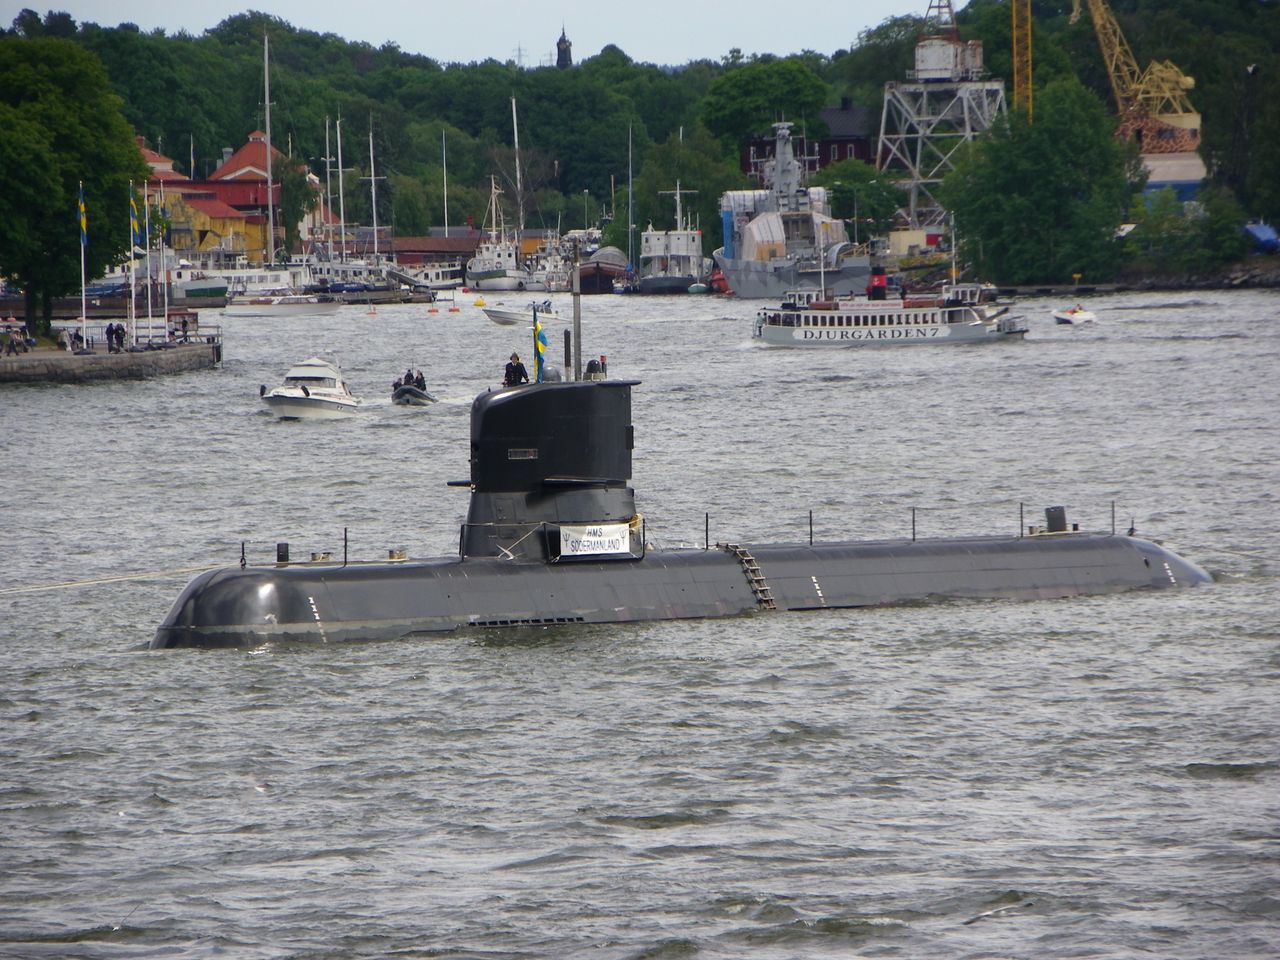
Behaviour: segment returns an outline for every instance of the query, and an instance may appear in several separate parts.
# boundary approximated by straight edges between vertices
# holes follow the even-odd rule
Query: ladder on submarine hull
[[[776,610],[777,606],[770,588],[756,559],[746,548],[739,544],[720,542],[716,546],[731,554],[739,561],[759,607],[763,609]]]

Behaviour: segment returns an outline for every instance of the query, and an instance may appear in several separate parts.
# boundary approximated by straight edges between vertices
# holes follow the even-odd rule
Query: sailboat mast
[[[325,119],[325,131],[326,141],[325,154],[326,188],[324,210],[325,229],[327,242],[326,247],[326,254],[329,260],[333,260],[331,215],[332,207],[331,165],[332,159],[330,145],[330,125],[328,115]]]
[[[523,234],[525,223],[523,200],[521,167],[516,106],[514,95],[511,99],[513,126],[513,141],[515,153],[515,172],[518,218],[518,233]]]
[[[266,198],[268,218],[268,236],[266,246],[265,265],[272,265],[275,260],[275,228],[273,194],[271,129],[270,109],[269,37],[264,32],[264,99],[266,154]]]
[[[336,121],[335,127],[337,143],[337,153],[339,188],[340,225],[340,243],[339,262],[345,262],[346,239],[345,226],[345,194],[343,173],[341,125],[341,117],[339,116]]]
[[[374,264],[378,264],[378,233],[376,203],[376,178],[374,167],[374,155],[372,126],[370,126],[369,135],[370,176],[371,186],[372,223],[373,233],[373,256]]]
[[[632,155],[632,127],[628,127],[628,192],[627,257],[628,270],[634,266],[633,248],[634,218],[633,164]]]
[[[443,196],[444,208],[444,237],[449,238],[448,196],[447,181],[447,153],[445,132],[442,128],[441,141],[442,139],[442,145]]]

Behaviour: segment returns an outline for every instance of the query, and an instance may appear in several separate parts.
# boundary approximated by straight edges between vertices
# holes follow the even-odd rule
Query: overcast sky
[[[650,1],[636,4],[637,14],[624,20],[624,5],[593,0],[560,0],[559,4],[524,0],[404,4],[377,0],[371,5],[303,0],[249,0],[239,3],[216,0],[46,0],[42,3],[0,0],[0,19],[7,29],[20,9],[29,8],[44,16],[49,9],[68,12],[75,20],[110,27],[129,21],[147,32],[159,28],[170,34],[183,30],[198,36],[228,17],[254,9],[269,13],[299,28],[380,46],[392,40],[404,51],[426,55],[442,63],[516,60],[528,68],[554,62],[555,44],[563,27],[571,43],[575,63],[597,54],[608,44],[616,45],[635,61],[678,66],[697,59],[719,60],[735,47],[748,56],[754,53],[789,54],[808,49],[828,55],[851,46],[861,31],[899,15],[925,16],[929,0],[887,0],[881,3],[850,3],[846,0],[810,0],[795,7],[785,3],[739,0],[733,3]],[[953,0],[957,11],[966,0]]]

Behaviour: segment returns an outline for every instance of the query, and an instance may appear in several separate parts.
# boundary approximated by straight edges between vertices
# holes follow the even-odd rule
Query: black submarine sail
[[[873,606],[931,598],[1049,599],[1138,589],[1188,587],[1210,580],[1206,571],[1156,543],[1131,536],[1070,531],[1060,508],[1047,511],[1049,531],[1037,535],[800,544],[718,544],[715,549],[648,547],[630,483],[634,434],[631,418],[631,381],[592,380],[547,383],[480,394],[471,410],[470,480],[471,498],[457,557],[353,563],[321,561],[211,570],[189,582],[158,629],[151,647],[245,646],[274,641],[349,641],[387,639],[473,627],[625,622],[731,616],[759,610],[790,611]]]

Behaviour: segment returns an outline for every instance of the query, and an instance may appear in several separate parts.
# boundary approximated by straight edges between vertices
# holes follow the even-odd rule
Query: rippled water
[[[908,535],[914,506],[921,536],[1013,530],[1059,502],[1086,529],[1130,524],[1212,570],[1216,582],[1203,589],[1036,603],[959,603],[625,626],[464,633],[422,641],[230,651],[140,651],[193,568],[272,558],[279,539],[295,551],[340,550],[345,527],[353,558],[454,553],[467,494],[444,483],[466,477],[470,397],[499,379],[505,358],[526,335],[489,324],[465,296],[457,313],[414,306],[348,309],[326,320],[229,320],[223,369],[138,383],[0,389],[0,474],[8,504],[0,585],[4,778],[0,785],[0,955],[18,957],[460,957],[509,958],[1108,957],[1274,957],[1280,950],[1280,550],[1276,549],[1280,298],[1261,292],[1098,296],[1093,327],[1055,327],[1049,300],[1023,302],[1032,330],[1023,344],[820,352],[765,349],[749,341],[751,304],[713,299],[583,298],[587,356],[608,353],[611,375],[635,379],[636,492],[650,538],[667,545],[713,539],[784,540],[818,538]],[[277,423],[262,411],[257,388],[313,352],[338,358],[369,409],[354,421]],[[411,364],[446,401],[423,411],[389,405],[389,383]]]

